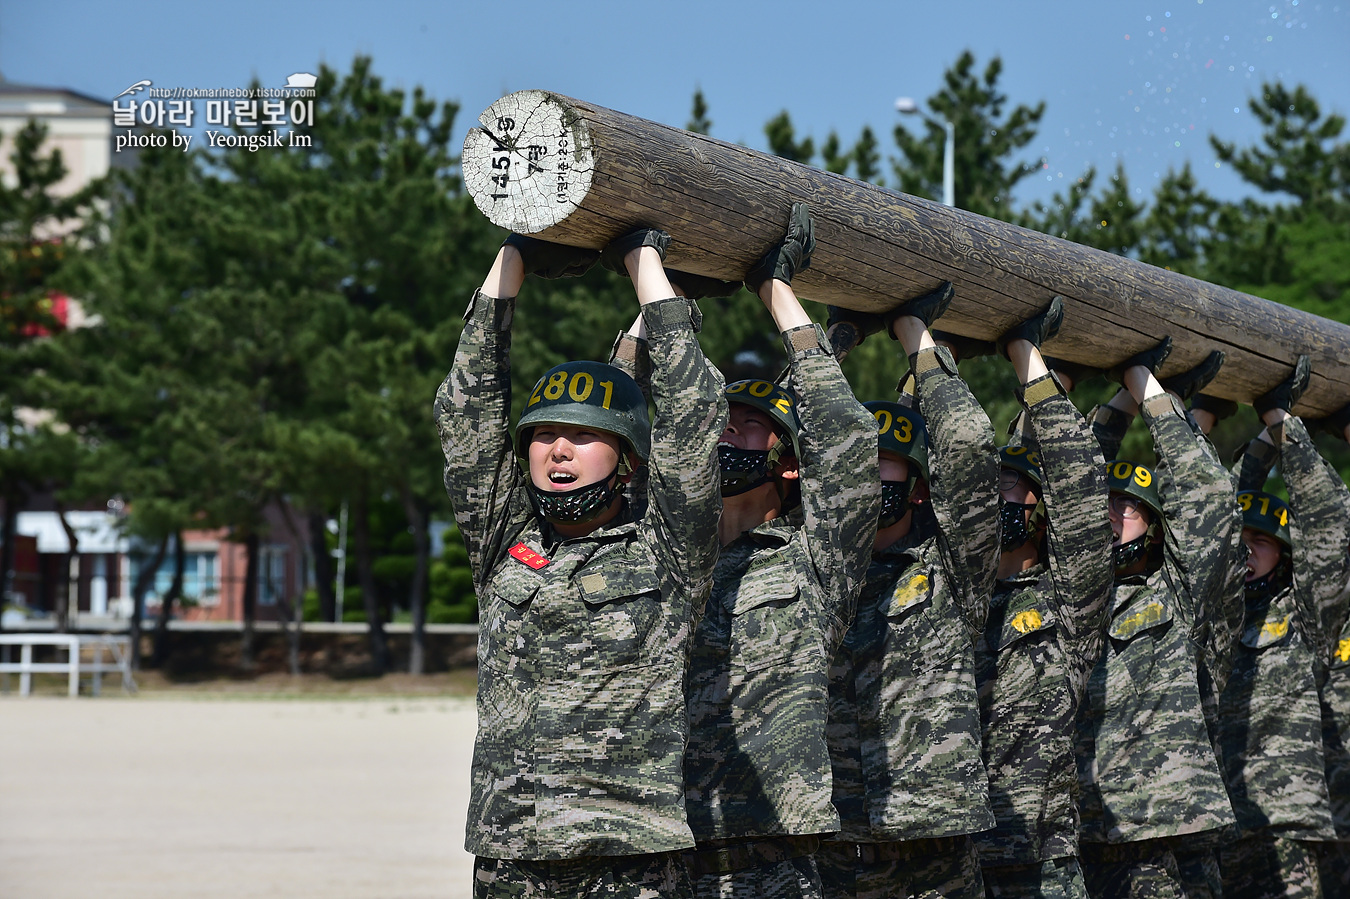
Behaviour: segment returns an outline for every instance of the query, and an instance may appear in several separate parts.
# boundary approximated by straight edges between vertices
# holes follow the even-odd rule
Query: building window
[[[182,598],[186,604],[212,606],[219,604],[220,594],[218,556],[215,551],[191,552],[186,553],[182,593]],[[158,606],[171,587],[174,575],[174,560],[172,554],[168,552],[155,573],[154,580],[146,597],[146,606]],[[129,560],[129,583],[134,585],[146,560],[134,555]]]
[[[286,564],[287,546],[283,544],[267,544],[259,547],[258,581],[257,588],[258,602],[260,606],[272,606],[287,595],[286,574]]]

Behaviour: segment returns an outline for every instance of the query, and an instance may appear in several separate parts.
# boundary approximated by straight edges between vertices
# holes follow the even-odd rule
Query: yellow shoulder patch
[[[1350,639],[1343,639],[1339,641],[1338,648],[1335,655],[1338,660],[1342,662],[1350,662]]]
[[[890,610],[890,614],[894,614],[927,597],[929,593],[929,579],[927,573],[918,573],[905,582],[897,586],[892,596]]]
[[[1011,623],[1012,627],[1020,633],[1025,634],[1033,631],[1041,627],[1043,623],[1043,619],[1040,612],[1035,609],[1020,612],[1014,616]]]
[[[1261,635],[1263,639],[1277,640],[1283,638],[1286,634],[1288,630],[1290,616],[1286,615],[1285,617],[1278,621],[1267,620],[1262,624]]]

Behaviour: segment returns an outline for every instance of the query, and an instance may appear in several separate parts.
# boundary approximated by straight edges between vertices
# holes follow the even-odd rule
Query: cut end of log
[[[480,127],[471,129],[466,137],[461,164],[465,186],[484,215],[495,224],[519,234],[535,234],[559,223],[579,208],[589,191],[595,166],[594,149],[588,125],[564,98],[546,91],[526,90],[502,97],[479,116]]]

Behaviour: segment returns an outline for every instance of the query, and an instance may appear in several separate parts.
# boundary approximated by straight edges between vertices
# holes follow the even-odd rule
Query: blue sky
[[[368,54],[389,86],[423,85],[433,97],[461,102],[460,131],[502,93],[527,88],[548,89],[678,127],[688,121],[692,94],[700,86],[709,101],[714,136],[764,149],[763,123],[786,108],[800,133],[820,140],[833,128],[849,144],[866,124],[881,134],[885,154],[893,153],[894,100],[904,94],[923,100],[938,88],[942,73],[965,48],[972,50],[981,66],[997,54],[1005,63],[1001,86],[1011,104],[1047,102],[1038,138],[1022,155],[1029,160],[1045,157],[1047,167],[1017,190],[1018,203],[1047,198],[1092,164],[1107,175],[1123,160],[1134,187],[1146,197],[1166,170],[1190,161],[1205,188],[1225,198],[1245,192],[1231,172],[1216,166],[1208,134],[1247,144],[1260,132],[1246,105],[1265,79],[1306,84],[1326,109],[1350,115],[1350,0],[1063,0],[908,2],[585,2],[270,2],[244,0],[210,5],[156,0],[115,3],[10,0],[0,5],[0,71],[9,81],[64,87],[107,99],[146,77],[158,86],[243,87],[254,77],[279,87],[293,71],[315,71],[320,61],[345,71],[356,53]]]

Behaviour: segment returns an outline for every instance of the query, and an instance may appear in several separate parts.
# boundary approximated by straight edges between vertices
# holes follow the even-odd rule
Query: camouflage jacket
[[[909,537],[873,555],[854,621],[831,665],[828,737],[833,770],[833,797],[843,825],[837,839],[865,842],[908,840],[978,832],[994,826],[981,750],[978,702],[975,689],[973,645],[984,626],[998,562],[998,464],[991,423],[960,377],[947,349],[925,350],[916,356],[918,406],[929,431],[930,503],[916,507]]]
[[[1277,461],[1290,495],[1293,583],[1274,595],[1250,593],[1245,596],[1245,617],[1233,671],[1220,701],[1221,737],[1227,782],[1241,832],[1272,828],[1287,837],[1312,840],[1330,839],[1334,834],[1323,746],[1323,720],[1317,680],[1325,674],[1341,626],[1342,595],[1350,566],[1346,552],[1350,510],[1344,486],[1336,472],[1325,463],[1300,420],[1293,418],[1267,431],[1274,445],[1252,440],[1238,467],[1238,489],[1260,489],[1272,461]]]
[[[1321,689],[1323,730],[1323,742],[1326,775],[1336,833],[1340,839],[1350,838],[1350,621],[1342,629]],[[1350,589],[1344,594],[1350,600]]]
[[[975,648],[985,764],[990,778],[990,797],[997,821],[996,829],[975,838],[982,866],[1024,864],[1077,854],[1076,767],[1073,740],[1075,716],[1100,647],[1112,586],[1111,542],[1104,461],[1082,415],[1066,397],[1051,374],[1030,383],[1021,401],[1029,413],[1025,432],[1028,447],[1039,454],[1049,521],[1042,563],[996,584],[986,627]]]
[[[826,744],[827,666],[850,624],[868,563],[881,503],[875,421],[852,394],[819,326],[784,331],[783,339],[790,355],[792,382],[799,396],[801,506],[792,513],[752,529],[722,548],[705,617],[698,624],[690,665],[689,690],[690,737],[685,763],[687,809],[695,837],[701,841],[771,835],[801,835],[837,831],[840,822],[831,802],[830,760]]]
[[[652,385],[657,411],[653,427],[648,511],[638,521],[627,515],[583,538],[561,539],[533,508],[507,425],[510,408],[509,326],[514,302],[476,295],[470,306],[454,363],[436,398],[435,413],[446,461],[445,481],[470,558],[480,602],[478,716],[466,848],[480,856],[535,859],[651,853],[692,846],[684,808],[682,760],[688,730],[683,685],[693,624],[707,598],[717,552],[720,503],[716,442],[727,413],[721,384],[705,364],[694,334],[690,303],[677,298],[643,307],[655,363]]]
[[[1218,830],[1233,824],[1234,818],[1205,713],[1200,674],[1202,664],[1219,685],[1227,676],[1242,615],[1241,588],[1246,554],[1241,542],[1241,519],[1228,474],[1215,451],[1173,396],[1164,395],[1145,400],[1140,411],[1152,434],[1159,461],[1153,471],[1164,514],[1162,567],[1150,574],[1123,578],[1116,581],[1107,641],[1089,679],[1087,697],[1078,717],[1078,764],[1083,841],[1097,843],[1131,842]],[[1104,405],[1093,415],[1093,428],[1107,458],[1114,458],[1131,417]]]

